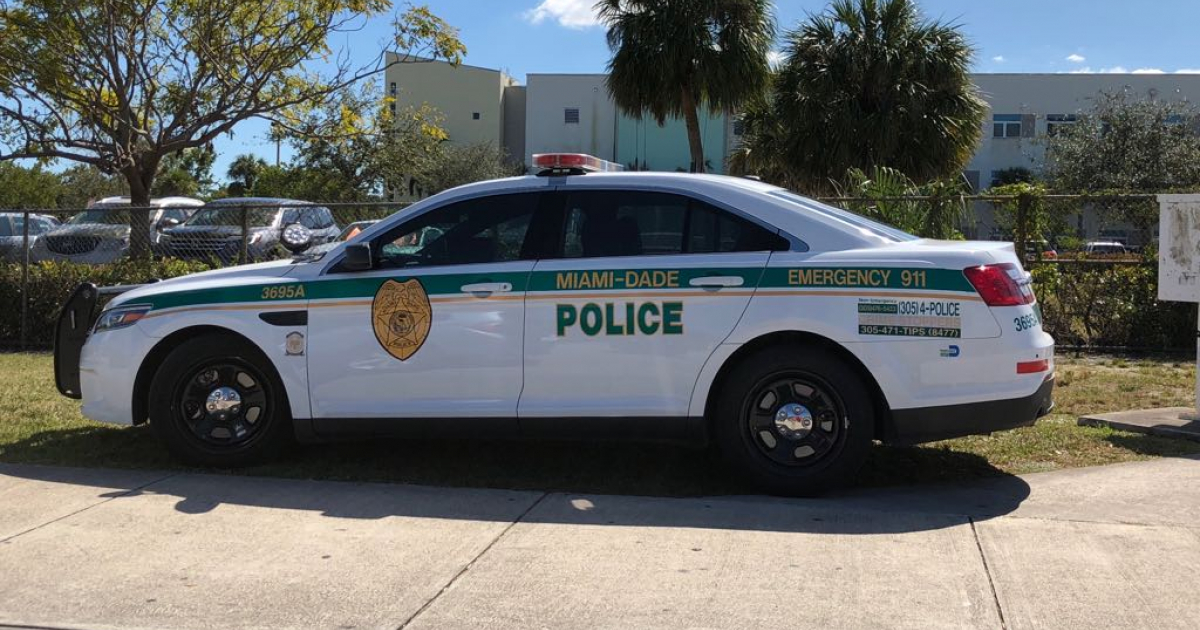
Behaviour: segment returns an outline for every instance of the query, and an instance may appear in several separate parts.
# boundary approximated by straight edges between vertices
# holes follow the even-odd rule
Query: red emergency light
[[[622,165],[604,160],[591,155],[576,153],[533,154],[533,166],[543,174],[561,174],[623,171]]]

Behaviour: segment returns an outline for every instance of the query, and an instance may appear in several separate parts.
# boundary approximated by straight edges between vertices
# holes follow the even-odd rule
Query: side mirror
[[[341,265],[346,271],[366,271],[371,270],[374,266],[370,244],[368,243],[358,243],[345,246],[345,255]]]
[[[163,218],[157,223],[156,227],[158,231],[164,231],[167,229],[179,226],[181,223],[178,219],[172,218]]]

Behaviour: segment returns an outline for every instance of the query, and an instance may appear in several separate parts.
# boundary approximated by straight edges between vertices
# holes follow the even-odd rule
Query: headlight
[[[95,325],[93,332],[99,332],[127,327],[144,318],[151,309],[150,305],[134,305],[115,308],[102,312]]]

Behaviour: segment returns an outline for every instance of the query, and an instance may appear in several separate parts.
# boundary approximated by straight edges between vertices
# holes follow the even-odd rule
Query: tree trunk
[[[704,173],[706,169],[698,115],[698,107],[689,85],[685,84],[681,86],[682,94],[682,102],[691,156],[691,166],[690,171],[694,173]]]
[[[135,259],[148,259],[151,253],[150,244],[152,226],[151,221],[152,212],[149,208],[151,201],[151,189],[157,168],[158,159],[149,159],[142,166],[130,165],[123,171],[130,188],[131,209],[129,216],[130,231],[129,240],[129,256]]]

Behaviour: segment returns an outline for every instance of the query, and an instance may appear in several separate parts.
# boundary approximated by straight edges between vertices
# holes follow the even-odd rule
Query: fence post
[[[21,290],[20,337],[19,343],[22,350],[26,350],[28,343],[28,302],[29,298],[28,283],[28,273],[30,258],[29,230],[30,226],[30,214],[27,210],[22,212],[23,218],[22,241],[22,267]]]
[[[1028,239],[1028,222],[1033,202],[1033,195],[1028,192],[1022,192],[1018,195],[1017,204],[1016,231],[1016,245],[1018,259],[1024,264],[1026,261],[1026,247]]]
[[[241,231],[240,247],[239,260],[239,264],[246,264],[248,261],[248,238],[249,240],[248,209],[246,206],[242,206],[240,215]]]

